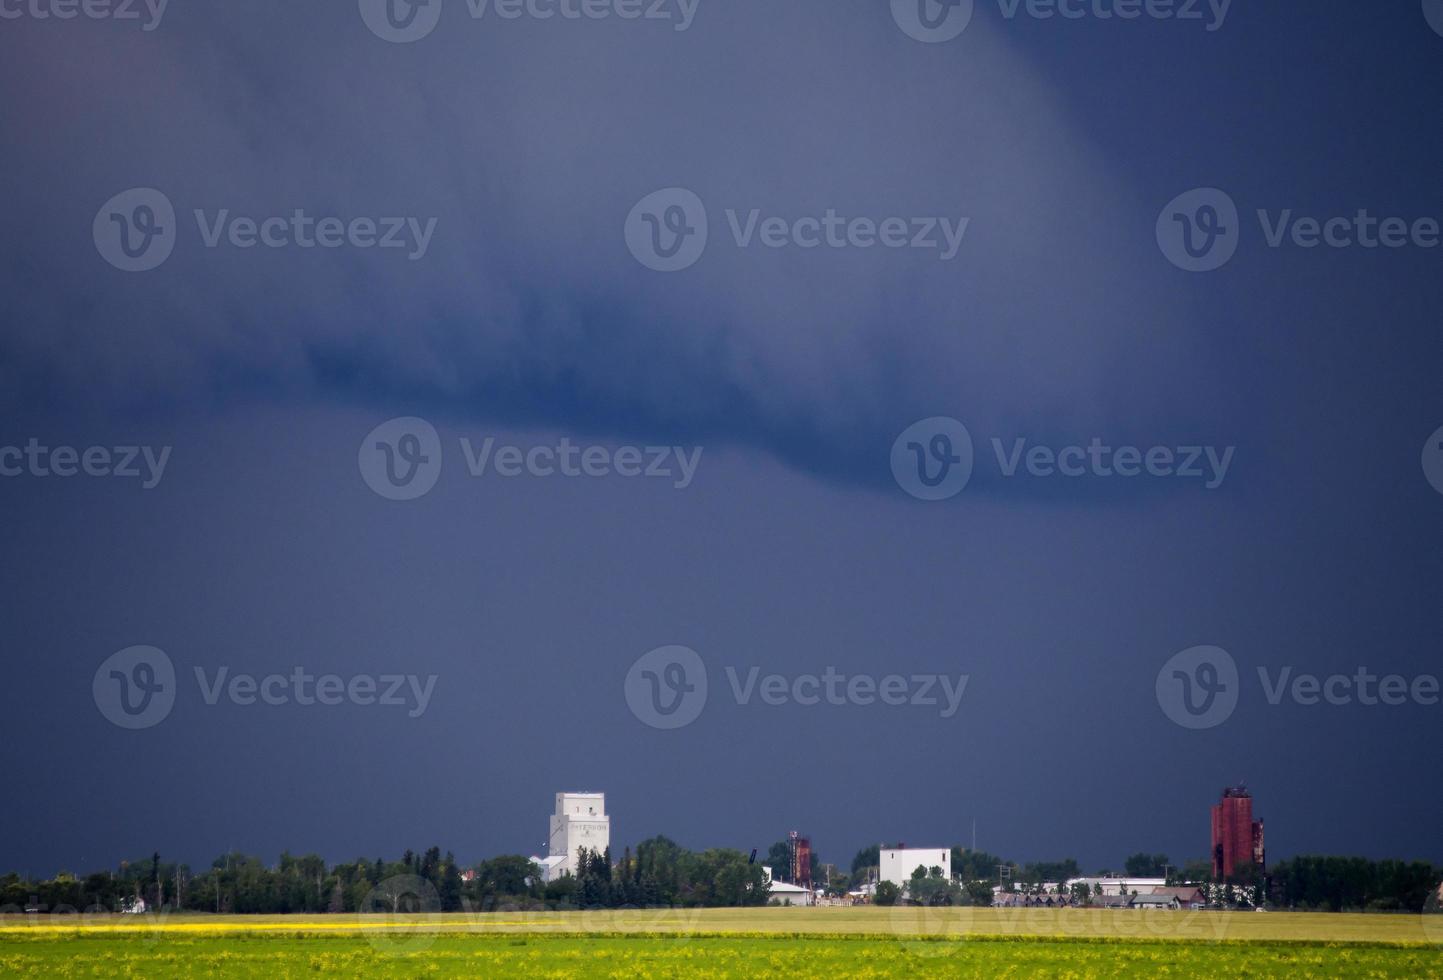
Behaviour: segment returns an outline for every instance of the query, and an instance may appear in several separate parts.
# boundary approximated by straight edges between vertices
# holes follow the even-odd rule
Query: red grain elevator
[[[1232,881],[1243,869],[1250,869],[1249,874],[1260,874],[1266,871],[1264,822],[1252,818],[1252,797],[1244,785],[1224,789],[1219,803],[1213,805],[1211,812],[1211,828],[1213,879],[1219,882]]]

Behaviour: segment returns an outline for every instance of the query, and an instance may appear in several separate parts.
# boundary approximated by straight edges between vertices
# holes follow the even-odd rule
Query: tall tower
[[[550,818],[550,832],[549,845],[550,857],[562,859],[548,870],[547,881],[569,872],[574,875],[577,871],[579,850],[584,847],[597,852],[604,852],[610,845],[610,820],[605,811],[605,793],[579,792],[555,794],[555,812]]]
[[[1221,800],[1212,806],[1212,859],[1214,881],[1230,881],[1240,869],[1250,866],[1259,873],[1266,870],[1265,846],[1263,821],[1252,820],[1252,798],[1245,786],[1224,788]]]
[[[791,831],[788,836],[790,862],[791,883],[806,888],[810,888],[812,884],[812,871],[811,850],[809,838],[802,838],[797,831]]]

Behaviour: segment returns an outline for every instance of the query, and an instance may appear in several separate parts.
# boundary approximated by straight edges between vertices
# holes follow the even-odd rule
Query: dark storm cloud
[[[158,848],[200,864],[230,845],[267,856],[315,847],[337,860],[441,842],[466,859],[535,849],[557,789],[606,788],[621,845],[660,831],[693,846],[760,846],[801,825],[833,861],[881,838],[961,842],[977,816],[981,846],[1021,860],[1072,855],[1096,869],[1143,848],[1186,860],[1207,850],[1206,808],[1221,784],[1251,781],[1276,854],[1319,851],[1437,859],[1436,709],[1272,705],[1251,685],[1226,725],[1187,731],[1161,712],[1155,682],[1171,656],[1205,643],[1227,649],[1250,684],[1257,670],[1437,673],[1440,499],[1419,470],[1419,449],[1443,421],[1437,251],[1268,250],[1255,226],[1225,270],[1194,276],[1171,266],[1153,241],[1159,209],[1188,188],[1226,187],[1247,221],[1256,209],[1437,215],[1443,42],[1410,2],[1372,7],[1236,3],[1218,32],[1174,22],[1006,20],[982,2],[964,36],[937,46],[910,41],[881,0],[702,0],[693,24],[471,20],[456,0],[424,41],[390,45],[367,30],[354,3],[194,2],[171,4],[157,29],[110,21],[1,20],[0,446],[174,446],[163,482],[149,491],[111,480],[0,478],[0,588],[4,787],[23,804],[0,809],[0,867],[87,870]],[[889,486],[887,450],[904,426],[937,413],[965,419],[984,459],[990,440],[1239,447],[1222,491],[1166,493],[1174,483],[1004,479],[982,472],[953,504],[923,504]],[[123,732],[96,710],[92,679],[109,656],[138,643],[164,648],[180,669],[440,675],[425,718],[181,703],[161,728]],[[693,727],[666,734],[640,724],[621,695],[628,669],[649,649],[681,642],[700,651],[724,695],[722,671],[970,674],[957,717],[714,703]],[[577,440],[705,447],[695,483],[470,478],[458,446],[494,436],[524,445]],[[795,217],[841,215],[970,218],[955,260],[925,250],[737,249],[725,211]],[[191,211],[268,216],[436,218],[423,259],[402,250],[203,247]],[[397,414],[424,414],[440,432],[447,460],[432,494],[404,504],[373,494],[356,465],[365,434]],[[713,237],[700,263],[672,275],[647,270],[629,254],[622,226],[642,196],[679,185],[706,201]],[[122,274],[90,240],[101,204],[137,186],[162,189],[180,214],[182,239],[159,269]]]
[[[157,32],[121,31],[113,24],[19,25],[5,66],[7,129],[48,129],[46,146],[25,145],[5,164],[14,181],[38,191],[19,200],[18,222],[37,228],[39,241],[11,242],[5,287],[18,326],[3,339],[12,369],[70,391],[186,401],[249,386],[266,396],[339,398],[382,407],[416,405],[481,421],[578,424],[613,434],[665,433],[752,445],[821,474],[873,480],[892,437],[920,416],[956,414],[981,432],[1084,440],[1097,433],[1149,436],[1139,419],[1165,412],[1177,428],[1228,428],[1208,408],[1179,405],[1178,387],[1209,389],[1213,375],[1187,299],[1170,289],[1150,232],[1156,204],[1131,186],[1129,161],[1105,153],[998,25],[978,20],[960,50],[916,44],[896,29],[884,4],[705,4],[687,32],[645,22],[473,21],[454,3],[433,34],[415,45],[388,45],[367,31],[352,4],[272,4],[173,8]],[[312,216],[404,215],[438,222],[424,259],[381,251],[203,248],[192,210],[286,216],[299,207]],[[955,260],[924,251],[737,248],[726,210],[792,219],[833,209],[845,217],[924,216],[971,221]],[[175,202],[182,239],[162,269],[126,277],[98,264],[88,227],[99,204],[129,186],[156,186]],[[695,269],[658,275],[632,260],[620,234],[628,209],[646,193],[675,184],[695,190],[711,211],[711,247]],[[65,160],[64,191],[53,180],[57,159]]]

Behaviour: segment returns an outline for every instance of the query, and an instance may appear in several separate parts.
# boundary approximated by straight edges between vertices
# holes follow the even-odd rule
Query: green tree
[[[1142,878],[1160,878],[1165,876],[1167,868],[1170,864],[1170,858],[1165,854],[1149,854],[1140,852],[1127,857],[1125,864],[1126,873],[1129,877]]]
[[[967,881],[982,880],[993,882],[997,880],[999,866],[1004,863],[1001,858],[983,851],[974,851],[955,846],[951,850],[951,864],[954,877]]]
[[[961,888],[944,877],[941,867],[935,866],[929,869],[919,866],[913,873],[909,882],[908,897],[912,903],[927,906],[939,906],[960,904],[962,896]]]
[[[771,869],[773,878],[778,881],[792,883],[791,864],[791,849],[788,841],[777,841],[770,846],[767,853],[766,862]]]
[[[858,851],[854,857],[851,866],[851,871],[854,876],[870,868],[878,868],[880,861],[880,845],[871,845]]]

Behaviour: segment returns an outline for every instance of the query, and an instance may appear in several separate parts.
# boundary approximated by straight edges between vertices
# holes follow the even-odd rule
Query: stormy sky
[[[502,15],[446,0],[427,36],[400,44],[367,25],[366,3],[178,2],[136,18],[43,16],[49,0],[0,0],[0,410],[1,618],[0,869],[92,871],[153,850],[200,865],[228,849],[375,857],[438,843],[464,861],[543,848],[554,792],[606,791],[615,850],[661,832],[688,846],[763,847],[796,828],[831,862],[873,842],[969,843],[1020,860],[1072,856],[1097,869],[1144,848],[1183,860],[1207,855],[1208,807],[1223,786],[1246,780],[1268,825],[1269,858],[1314,852],[1441,860],[1436,755],[1443,709],[1417,681],[1440,675],[1443,499],[1427,478],[1443,415],[1440,338],[1443,9],[1409,0],[1372,5],[1197,4],[1202,19],[1099,17],[1120,3],[1075,4],[1076,19],[980,0],[960,36],[930,44],[908,35],[902,0],[670,0],[647,16]],[[1006,470],[1019,445],[1233,450],[1223,478]],[[217,676],[292,674],[436,679],[421,704],[249,702],[207,688]],[[935,416],[965,423],[976,457],[967,487],[944,501],[917,500],[891,466],[899,434]],[[657,272],[628,248],[629,214],[648,194],[683,187],[706,205],[708,246],[690,268]],[[1159,242],[1171,202],[1194,188],[1217,188],[1236,204],[1236,255],[1212,272],[1186,272]],[[707,670],[706,704],[688,725],[658,728],[628,701],[642,655],[675,644],[695,651]],[[1229,716],[1204,728],[1175,723],[1162,690],[1172,656],[1200,645],[1225,649],[1238,670]],[[172,661],[174,709],[144,729],[115,724],[102,704],[107,657],[143,644]],[[418,417],[438,433],[440,476],[415,500],[390,499],[367,480],[378,425]],[[106,248],[112,200],[151,188],[173,205],[173,250],[156,268],[125,272]],[[904,219],[906,247],[776,246],[736,233],[770,218]],[[613,461],[606,476],[467,471],[485,440],[525,450],[569,442]],[[157,477],[62,475],[20,451],[35,446],[170,449]],[[1403,703],[1316,702],[1273,688],[1285,675],[1396,675],[1412,685]],[[826,672],[909,681],[908,704],[798,702],[795,680]],[[302,247],[291,217],[394,225],[405,246]],[[622,475],[620,446],[701,452],[691,481]],[[956,712],[912,700],[913,675],[967,679]],[[1407,224],[1403,245],[1366,247],[1358,212]],[[782,704],[733,690],[752,668],[787,679]],[[1290,222],[1342,218],[1350,245],[1314,244]],[[287,240],[250,246],[233,220],[283,218]],[[918,232],[966,220],[955,254],[913,243]]]

